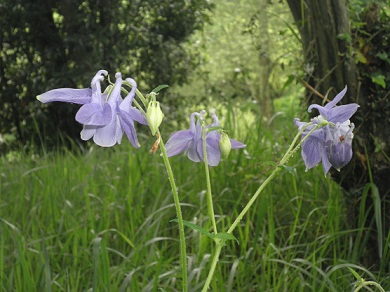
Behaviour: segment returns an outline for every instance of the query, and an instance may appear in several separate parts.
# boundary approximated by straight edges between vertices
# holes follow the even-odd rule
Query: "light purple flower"
[[[309,113],[314,108],[319,110],[320,115],[311,120],[314,124],[308,126],[302,134],[302,139],[317,125],[324,121],[330,122],[328,124],[314,131],[302,144],[302,157],[306,166],[306,171],[321,162],[323,167],[325,176],[332,166],[338,170],[347,164],[352,159],[352,142],[354,125],[350,123],[350,118],[356,111],[359,106],[355,103],[338,106],[335,105],[343,98],[347,90],[346,86],[333,100],[323,107],[315,103],[309,107]],[[302,122],[298,119],[294,119],[294,123],[298,128],[299,131],[309,123]]]
[[[174,156],[179,154],[185,152],[190,160],[197,162],[204,161],[201,120],[202,122],[203,120],[204,111],[199,113],[195,112],[191,114],[190,123],[190,130],[183,130],[173,133],[166,144],[167,153],[168,157]],[[209,166],[216,166],[219,164],[221,157],[221,152],[219,144],[221,134],[216,130],[211,130],[206,135],[206,147],[208,162]],[[232,147],[232,149],[243,148],[247,146],[237,140],[230,139]],[[217,116],[213,112],[212,117],[214,122],[205,128],[217,127],[220,126]]]
[[[116,81],[114,87],[110,86],[109,93],[102,93],[100,82],[105,79],[103,75],[107,75],[107,71],[101,69],[92,80],[91,85],[91,89],[78,89],[64,88],[51,90],[38,96],[37,99],[44,103],[56,101],[83,104],[77,113],[75,118],[79,123],[83,124],[83,129],[81,132],[81,139],[88,140],[92,138],[97,145],[104,147],[111,147],[117,143],[120,144],[122,139],[123,133],[125,133],[132,145],[138,149],[139,145],[134,126],[134,120],[142,124],[147,124],[146,120],[140,111],[132,106],[132,101],[134,97],[136,89],[136,82],[132,79],[125,79],[132,85],[132,89],[124,100],[121,96],[122,78],[120,73],[115,73]]]

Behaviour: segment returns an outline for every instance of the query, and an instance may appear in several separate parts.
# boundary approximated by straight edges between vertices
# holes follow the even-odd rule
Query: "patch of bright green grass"
[[[158,154],[148,155],[149,146],[154,142],[150,139],[141,139],[144,147],[136,151],[127,143],[107,150],[93,146],[83,151],[67,151],[31,156],[21,153],[12,158],[2,157],[0,163],[0,280],[2,291],[155,291],[159,288],[169,291],[180,291],[178,228],[176,223],[169,223],[175,216],[175,209],[164,166]],[[228,242],[222,252],[212,285],[212,291],[350,291],[356,280],[347,267],[353,267],[363,278],[379,281],[386,289],[390,289],[385,269],[380,276],[357,264],[354,257],[355,237],[361,230],[352,230],[347,226],[345,202],[341,190],[331,179],[324,177],[320,166],[306,173],[298,152],[289,163],[293,166],[293,173],[283,173],[268,186],[234,233],[240,243]],[[233,151],[228,161],[222,161],[221,165],[211,169],[212,185],[218,227],[221,232],[226,230],[271,170],[269,161],[278,162],[296,132],[292,124],[292,115],[287,113],[275,117],[270,125],[258,118],[241,138],[247,145],[247,149]],[[184,219],[205,227],[210,227],[206,212],[203,164],[193,164],[183,155],[171,159],[181,200]],[[191,291],[200,291],[208,272],[208,262],[214,246],[211,240],[187,228],[188,273]],[[230,121],[240,121],[230,110]]]

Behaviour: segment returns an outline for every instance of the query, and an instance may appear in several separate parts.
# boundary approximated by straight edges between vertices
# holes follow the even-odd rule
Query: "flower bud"
[[[231,150],[232,146],[231,147],[231,142],[229,137],[226,133],[222,132],[220,138],[219,145],[221,152],[221,154],[223,158],[227,158]]]
[[[160,107],[159,102],[153,100],[149,102],[146,115],[146,118],[152,134],[154,136],[156,133],[162,121],[164,116],[162,112]]]

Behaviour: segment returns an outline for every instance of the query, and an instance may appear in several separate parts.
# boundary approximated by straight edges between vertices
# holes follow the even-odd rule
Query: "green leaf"
[[[372,198],[374,202],[374,207],[375,221],[377,228],[377,234],[378,248],[379,258],[382,259],[383,253],[383,243],[385,240],[383,232],[382,223],[382,216],[381,197],[378,188],[374,183],[370,183],[372,195]]]
[[[372,76],[371,78],[372,82],[373,82],[381,86],[385,89],[386,88],[385,77],[384,75],[375,75],[377,76]]]
[[[376,54],[377,57],[384,61],[388,63],[390,63],[390,59],[388,54],[385,52],[380,52]]]
[[[296,80],[296,76],[294,75],[289,75],[288,78],[284,84],[283,83],[282,90],[283,90],[288,86],[295,80]]]
[[[361,63],[366,64],[368,63],[366,58],[361,51],[357,50],[356,53],[356,57],[357,61]]]
[[[205,229],[200,226],[188,221],[183,220],[183,224],[188,227],[201,233],[207,236],[212,239],[214,239],[214,235],[209,232]],[[170,220],[170,222],[176,222],[177,224],[178,220],[176,219],[172,219],[174,220]]]
[[[239,245],[239,242],[235,236],[229,233],[222,233],[224,232],[221,233],[213,234],[213,236],[215,239],[228,240],[235,240]]]
[[[157,93],[161,90],[170,86],[166,85],[159,85],[159,86],[152,90],[152,92]]]
[[[294,174],[293,172],[293,168],[291,166],[285,165],[279,165],[278,167],[285,170],[286,171],[290,174]]]
[[[360,283],[363,279],[361,277],[356,271],[349,267],[347,267],[350,271],[355,277]]]

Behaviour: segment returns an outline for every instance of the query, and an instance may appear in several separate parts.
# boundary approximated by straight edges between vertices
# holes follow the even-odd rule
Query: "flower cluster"
[[[306,127],[302,134],[302,139],[305,139],[302,145],[302,157],[306,166],[306,170],[311,168],[322,162],[324,173],[326,175],[332,166],[338,170],[347,164],[352,158],[352,144],[354,124],[349,120],[356,111],[359,106],[355,103],[345,105],[335,106],[344,96],[347,90],[347,86],[330,102],[324,106],[316,104],[311,105],[308,109],[309,113],[313,108],[318,110],[320,115],[312,119],[310,124],[305,122],[301,122],[298,118],[294,119],[294,124],[301,130]],[[310,134],[310,136],[306,137],[309,132],[316,127],[320,127]]]
[[[201,113],[195,112],[191,114],[190,123],[190,130],[183,130],[173,133],[166,144],[167,153],[168,157],[174,156],[179,154],[185,152],[190,160],[197,162],[204,161],[202,133],[202,124],[204,121],[203,115],[205,114],[205,110],[200,112]],[[213,123],[204,127],[207,132],[206,137],[206,149],[209,166],[217,166],[221,159],[221,149],[223,150],[222,155],[231,149],[244,148],[246,145],[234,139],[229,139],[230,145],[228,146],[229,150],[226,150],[226,141],[223,139],[221,148],[221,134],[217,129],[212,128],[218,128],[220,125],[219,121],[215,113],[212,114]]]
[[[54,102],[54,101],[83,104],[75,116],[76,120],[84,126],[81,132],[81,139],[86,140],[92,139],[96,144],[103,147],[110,147],[118,143],[120,145],[124,132],[132,145],[137,148],[140,147],[136,134],[134,125],[134,121],[146,125],[147,122],[144,116],[139,110],[132,106],[132,102],[135,95],[136,87],[136,82],[130,78],[124,80],[132,86],[131,90],[124,99],[121,96],[122,84],[123,82],[121,73],[116,73],[115,77],[116,79],[114,86],[109,85],[104,93],[101,92],[101,86],[100,82],[104,80],[104,76],[107,76],[108,72],[104,70],[100,70],[93,78],[91,84],[91,88],[79,89],[63,88],[51,90],[38,96],[37,99],[43,103]]]

